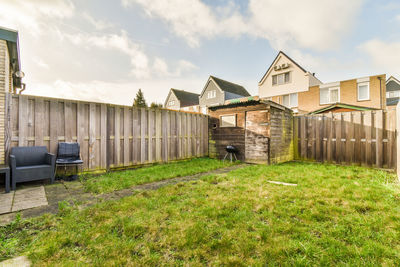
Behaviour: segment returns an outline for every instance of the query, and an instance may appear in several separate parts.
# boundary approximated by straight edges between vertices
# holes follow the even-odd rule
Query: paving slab
[[[0,263],[0,267],[27,267],[31,266],[31,262],[29,260],[26,256],[20,256],[1,262]]]
[[[18,190],[15,193],[14,198],[14,202],[12,208],[12,212],[42,206],[48,205],[48,201],[47,200],[45,191],[44,186],[38,186],[40,187],[35,187]]]
[[[11,212],[14,195],[14,191],[13,191],[9,193],[1,193],[0,196],[0,214],[8,213]]]

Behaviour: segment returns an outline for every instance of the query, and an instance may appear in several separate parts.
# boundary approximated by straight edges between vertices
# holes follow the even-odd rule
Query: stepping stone
[[[11,212],[13,199],[14,195],[14,191],[9,192],[11,193],[4,193],[0,194],[0,214],[8,213]]]
[[[27,267],[31,266],[31,262],[29,260],[26,256],[21,256],[0,262],[0,267]]]
[[[14,201],[12,209],[12,212],[41,206],[48,205],[47,199],[46,196],[44,186],[41,186],[37,187],[29,188],[18,190],[15,192]]]
[[[288,186],[297,186],[297,184],[288,183],[276,181],[267,181],[267,182],[275,184],[283,185]]]

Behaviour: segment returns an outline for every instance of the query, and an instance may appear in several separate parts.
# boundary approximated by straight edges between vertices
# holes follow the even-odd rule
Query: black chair
[[[66,170],[67,165],[68,166],[76,166],[77,168],[77,173],[78,171],[78,167],[83,165],[83,161],[81,158],[80,151],[80,147],[79,143],[73,142],[60,142],[58,145],[58,150],[56,164],[56,168],[59,166],[64,166]]]
[[[56,158],[54,154],[48,153],[46,146],[35,146],[31,147],[12,147],[10,155],[10,162],[12,186],[12,190],[16,190],[16,183],[40,180],[45,179],[50,179],[51,183],[55,182],[54,181],[54,177],[55,163]]]

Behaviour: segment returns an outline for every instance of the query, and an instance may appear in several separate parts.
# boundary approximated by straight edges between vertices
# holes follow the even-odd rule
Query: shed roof
[[[342,103],[336,103],[329,106],[310,112],[309,114],[316,114],[325,113],[331,111],[335,109],[341,108],[350,109],[356,111],[361,111],[372,110],[376,110],[373,108],[365,107],[353,105]]]
[[[7,44],[10,56],[10,61],[15,72],[20,70],[20,65],[19,44],[19,40],[18,33],[17,31],[1,27],[0,28],[0,39],[3,40],[7,41]]]

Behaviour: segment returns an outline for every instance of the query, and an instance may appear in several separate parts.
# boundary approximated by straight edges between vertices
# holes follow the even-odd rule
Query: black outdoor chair
[[[55,182],[54,181],[54,177],[55,163],[56,158],[54,154],[48,153],[46,146],[34,146],[30,147],[12,147],[10,155],[10,162],[12,186],[12,190],[16,190],[16,183],[40,180],[45,179],[50,179],[51,183]]]
[[[60,142],[58,145],[58,150],[56,164],[56,168],[59,166],[64,166],[65,170],[67,166],[75,166],[77,167],[77,171],[78,173],[78,168],[83,165],[83,161],[81,158],[80,151],[80,147],[79,143],[73,142]]]

